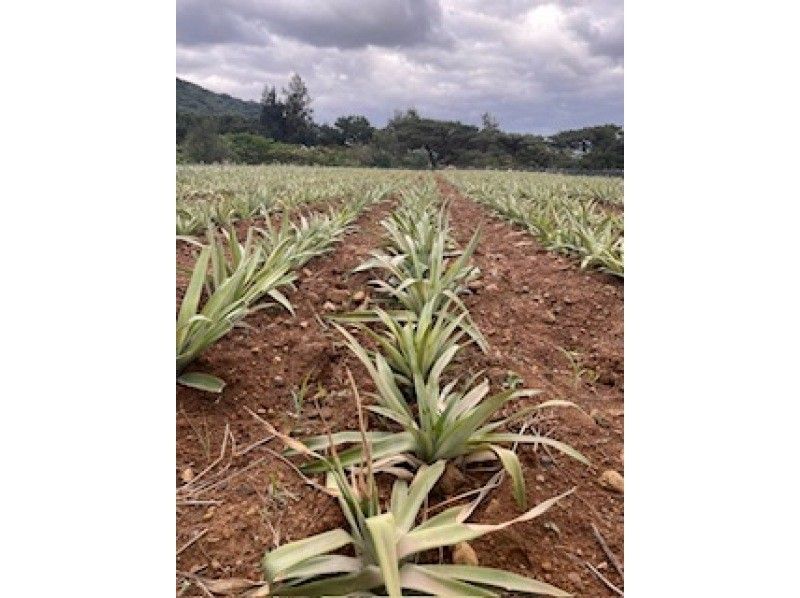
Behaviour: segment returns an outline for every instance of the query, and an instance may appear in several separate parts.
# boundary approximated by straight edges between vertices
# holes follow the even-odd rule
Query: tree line
[[[550,136],[503,132],[492,114],[484,113],[481,126],[422,117],[415,108],[396,112],[384,128],[375,128],[364,115],[348,115],[337,118],[332,125],[314,123],[310,92],[299,75],[294,74],[279,95],[274,86],[266,86],[262,95],[260,116],[256,119],[239,116],[205,116],[178,112],[176,124],[178,160],[184,162],[230,162],[254,164],[276,162],[329,165],[417,168],[440,168],[449,166],[465,168],[620,170],[624,168],[624,145],[623,128],[609,124],[561,132]]]

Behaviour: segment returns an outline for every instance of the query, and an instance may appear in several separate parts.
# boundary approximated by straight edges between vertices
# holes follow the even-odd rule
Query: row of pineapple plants
[[[581,269],[597,269],[619,277],[624,277],[624,216],[615,210],[605,208],[606,204],[622,206],[622,179],[607,180],[599,177],[590,188],[588,182],[579,185],[566,178],[557,184],[550,182],[545,184],[530,175],[500,178],[482,173],[479,179],[471,173],[451,173],[448,178],[470,197],[487,206],[508,220],[525,228],[548,250],[568,254],[579,260]]]
[[[385,274],[370,283],[386,297],[382,307],[341,314],[331,319],[352,352],[360,359],[376,389],[365,409],[376,415],[385,429],[367,431],[358,386],[351,380],[359,414],[360,429],[335,432],[298,441],[271,430],[288,444],[287,454],[302,455],[308,459],[301,469],[309,474],[326,472],[326,488],[338,499],[348,526],[278,547],[265,555],[262,564],[267,583],[258,595],[374,595],[403,596],[408,592],[442,596],[499,596],[503,590],[558,597],[570,595],[552,585],[506,571],[474,565],[422,563],[422,553],[464,542],[540,515],[571,491],[543,502],[510,521],[495,526],[467,522],[483,496],[466,505],[453,506],[419,523],[417,516],[446,467],[498,461],[511,479],[514,497],[521,508],[527,509],[522,467],[514,448],[519,444],[547,445],[585,463],[587,459],[572,447],[548,437],[506,430],[542,409],[572,405],[565,401],[546,401],[495,421],[491,420],[509,401],[538,394],[532,390],[508,390],[489,396],[489,381],[476,376],[461,382],[450,374],[452,360],[470,342],[485,350],[487,344],[459,297],[480,273],[470,260],[481,235],[477,231],[462,251],[452,247],[446,205],[440,206],[431,179],[422,186],[403,192],[401,204],[382,224],[386,231],[385,242],[359,269]],[[388,507],[380,505],[374,475],[380,472],[395,476]],[[346,328],[349,324],[372,341],[373,349],[366,348]],[[333,553],[344,546],[352,546],[354,557]]]
[[[187,237],[182,237],[200,248],[187,288],[177,315],[176,330],[176,373],[178,383],[212,392],[222,392],[225,382],[217,377],[203,372],[187,372],[186,368],[207,349],[237,326],[244,325],[243,320],[249,313],[278,304],[293,314],[293,307],[283,291],[291,286],[296,277],[296,272],[312,258],[328,251],[348,230],[353,222],[366,207],[384,198],[392,190],[387,184],[371,189],[338,209],[302,215],[294,222],[285,211],[280,225],[274,226],[268,218],[264,227],[249,226],[244,243],[239,241],[232,223],[218,231],[215,226],[206,231],[206,243]]]
[[[238,221],[256,217],[265,217],[278,212],[294,211],[299,208],[339,198],[359,196],[376,184],[393,184],[408,176],[404,173],[376,171],[368,177],[349,169],[331,169],[293,166],[179,165],[177,169],[176,192],[176,234],[181,235],[198,235],[210,228],[225,227]]]

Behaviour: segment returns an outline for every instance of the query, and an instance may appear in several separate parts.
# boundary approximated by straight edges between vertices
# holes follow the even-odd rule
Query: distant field
[[[597,268],[618,276],[624,276],[624,183],[622,178],[516,172],[447,170],[443,176],[469,197],[487,206],[510,221],[527,229],[544,248],[578,257],[582,268]],[[338,197],[352,196],[378,184],[398,184],[419,176],[415,171],[287,166],[178,165],[177,170],[177,234],[190,234],[207,228],[209,222],[221,223],[247,218],[270,211],[279,211]]]

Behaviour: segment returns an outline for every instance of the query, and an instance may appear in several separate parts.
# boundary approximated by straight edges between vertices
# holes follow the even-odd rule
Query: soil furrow
[[[320,324],[326,302],[334,304],[337,310],[355,307],[352,296],[367,289],[368,273],[354,275],[350,273],[382,239],[380,223],[396,203],[388,199],[367,209],[356,221],[357,231],[347,235],[329,254],[314,259],[299,272],[298,289],[289,296],[297,314],[293,316],[277,306],[246,317],[247,328],[237,328],[205,352],[189,369],[207,372],[221,377],[228,383],[220,397],[177,385],[177,486],[183,485],[181,474],[189,467],[196,476],[218,456],[227,423],[240,451],[268,435],[264,427],[245,411],[247,406],[276,427],[299,437],[326,431],[311,399],[320,383],[326,394],[318,399],[322,415],[333,430],[352,429],[358,424],[347,387],[346,368],[358,372],[360,365],[340,343],[335,331]],[[221,501],[220,505],[178,505],[176,546],[182,546],[203,530],[209,530],[178,556],[177,569],[213,578],[244,577],[261,580],[259,561],[265,550],[274,546],[275,541],[287,542],[334,528],[343,523],[336,501],[304,484],[295,472],[268,451],[281,451],[281,443],[274,441],[231,460],[229,469],[223,475],[215,475],[229,460],[227,456],[219,466],[204,476],[202,481],[220,480],[250,465],[251,469],[192,499]],[[307,378],[309,392],[297,416],[292,395]],[[178,264],[190,261],[192,255],[183,242],[177,248]]]
[[[532,237],[495,216],[439,177],[439,192],[448,199],[452,233],[458,246],[464,247],[477,227],[484,232],[473,260],[483,272],[474,294],[464,299],[471,315],[489,343],[488,356],[471,347],[465,355],[470,372],[485,369],[495,390],[522,378],[525,387],[541,389],[544,393],[531,402],[555,398],[568,399],[578,404],[590,417],[575,410],[557,410],[550,421],[541,423],[543,430],[583,452],[592,461],[592,469],[562,455],[520,448],[530,502],[538,502],[577,485],[576,493],[538,519],[484,537],[474,543],[482,565],[502,567],[542,579],[582,596],[613,596],[584,566],[584,559],[595,566],[607,560],[592,533],[591,522],[596,525],[620,560],[623,552],[623,497],[601,488],[596,479],[607,468],[623,473],[623,283],[602,273],[581,272],[570,259],[543,250]],[[507,479],[478,514],[481,520],[494,522],[507,519],[517,512]],[[600,571],[618,586],[624,583],[609,564]]]

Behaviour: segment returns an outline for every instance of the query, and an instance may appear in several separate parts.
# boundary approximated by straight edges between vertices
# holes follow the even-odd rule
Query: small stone
[[[486,509],[485,514],[490,516],[495,514],[499,512],[501,508],[500,501],[496,498],[492,498],[489,503]]]
[[[577,572],[572,572],[567,575],[568,581],[577,589],[583,589],[583,582],[580,576]]]
[[[605,470],[598,480],[600,486],[605,489],[620,493],[624,493],[624,479],[621,474],[614,470]]]
[[[309,324],[307,321],[303,320],[304,321],[300,321],[299,324],[300,328],[306,329],[307,328]]]
[[[612,372],[600,371],[597,377],[597,382],[606,385],[610,386],[614,386],[617,380],[617,376]]]
[[[214,515],[216,510],[216,506],[211,506],[206,512],[203,517],[203,520],[210,520]]]
[[[545,476],[541,474],[539,474],[535,476],[536,481],[540,482],[541,483],[545,482]]]
[[[525,285],[523,285],[521,289],[522,294],[526,294],[530,293],[530,289],[529,286]]]
[[[551,323],[555,323],[556,322],[556,318],[555,314],[551,311],[546,309],[543,313],[543,315],[545,322]]]
[[[222,566],[220,562],[216,559],[214,559],[211,561],[211,565],[212,569],[218,570],[222,568]]]
[[[456,494],[458,490],[462,488],[467,481],[466,476],[455,466],[450,463],[448,463],[443,474],[438,483],[439,489],[446,495],[452,495]]]
[[[273,358],[273,362],[276,363],[280,363],[282,362],[282,358],[278,355],[275,355]]]
[[[453,550],[452,556],[453,564],[459,565],[476,566],[479,564],[477,555],[474,549],[466,542],[461,542],[456,544]]]
[[[274,383],[278,386],[283,386],[284,382],[284,378],[280,375],[276,375],[273,379]]]
[[[604,570],[608,568],[608,564],[604,561],[603,561],[596,566],[596,569],[600,570]]]
[[[604,413],[597,409],[592,409],[589,414],[592,419],[597,425],[607,428],[611,426],[611,421],[606,417]]]
[[[549,561],[543,561],[541,564],[541,569],[544,571],[549,572],[553,570],[553,566],[551,562]]]
[[[355,293],[352,297],[353,301],[359,303],[363,301],[366,297],[366,296],[365,292],[360,290]]]
[[[308,277],[312,276],[312,274],[313,274],[311,270],[307,268],[304,268],[302,271],[303,274]]]
[[[336,311],[337,307],[334,303],[330,301],[326,301],[323,305],[323,309],[326,311]]]
[[[265,408],[261,407],[260,407],[255,411],[259,414],[263,414],[262,415],[267,413],[267,411]]]
[[[184,483],[188,483],[192,481],[193,478],[194,480],[194,473],[192,468],[191,467],[187,467],[187,468],[183,470],[181,474],[181,478]]]
[[[250,507],[246,513],[247,516],[252,516],[258,513],[258,506],[257,506],[253,505],[255,506]]]
[[[566,305],[570,305],[574,304],[574,300],[568,296],[563,297],[563,301]]]
[[[491,284],[486,285],[485,290],[488,292],[495,292],[499,290],[499,289],[498,285],[494,283],[489,283]]]
[[[251,348],[251,352],[255,354],[259,353],[261,349],[257,346],[255,346]]]
[[[471,280],[467,285],[467,287],[471,290],[475,291],[480,290],[483,286],[483,282],[480,280]]]

